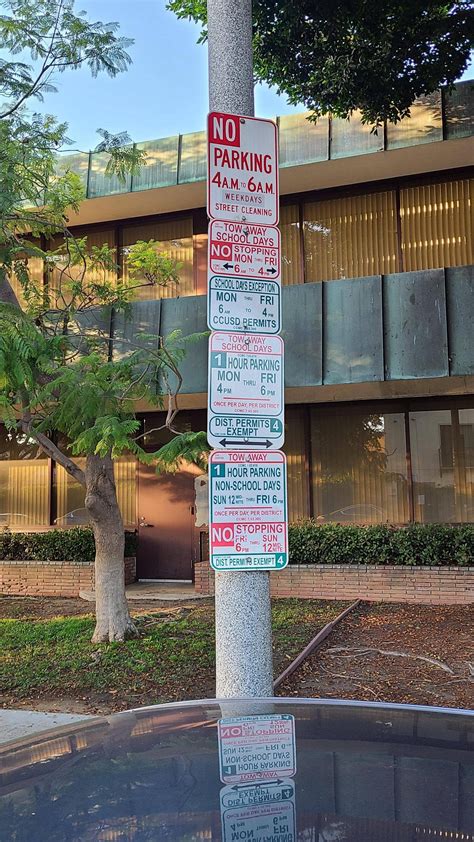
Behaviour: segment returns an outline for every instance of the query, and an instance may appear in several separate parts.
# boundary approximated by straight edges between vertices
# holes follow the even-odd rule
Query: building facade
[[[288,458],[290,521],[313,516],[318,522],[371,523],[462,523],[474,521],[474,224],[474,82],[465,82],[414,104],[411,118],[373,133],[354,116],[350,121],[326,119],[310,124],[302,114],[279,118],[284,337],[286,344],[286,451]],[[147,166],[124,185],[104,176],[106,162],[102,154],[74,155],[61,162],[82,176],[88,196],[70,225],[74,233],[88,236],[88,244],[114,246],[121,276],[127,277],[127,248],[137,241],[154,239],[183,266],[176,287],[142,287],[133,305],[131,321],[114,312],[104,329],[110,331],[113,353],[120,353],[120,339],[127,335],[166,334],[179,327],[185,335],[206,329],[207,223],[205,208],[206,137],[202,132],[139,144],[147,154]],[[175,475],[156,477],[153,469],[122,458],[116,465],[117,484],[125,525],[139,533],[138,576],[147,579],[193,579],[193,564],[207,557],[206,481],[192,465]],[[85,522],[83,491],[59,466],[3,433],[0,446],[0,524],[15,529],[43,529]],[[182,429],[206,429],[207,348],[204,340],[186,357],[179,419]],[[156,439],[157,415],[144,406],[140,408],[146,445],[153,450],[164,440]]]

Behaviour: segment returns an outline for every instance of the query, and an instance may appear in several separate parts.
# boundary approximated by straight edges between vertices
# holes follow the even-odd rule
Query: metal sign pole
[[[216,644],[216,697],[273,697],[272,643],[269,572],[264,571],[234,571],[215,574]],[[254,94],[252,40],[252,0],[207,0],[208,20],[209,92],[210,110],[250,116],[254,115]]]

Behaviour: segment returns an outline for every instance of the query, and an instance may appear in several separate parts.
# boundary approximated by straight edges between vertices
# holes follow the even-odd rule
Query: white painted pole
[[[273,696],[271,616],[269,572],[231,571],[216,573],[215,607],[216,611],[216,698],[267,697]],[[209,92],[210,110],[250,116],[254,116],[254,93],[252,39],[252,0],[207,0],[208,22]]]

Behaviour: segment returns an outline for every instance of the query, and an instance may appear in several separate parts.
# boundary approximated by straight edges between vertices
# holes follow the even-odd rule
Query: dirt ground
[[[340,623],[322,645],[278,690],[278,695],[287,696],[353,699],[429,705],[474,709],[474,606],[435,606],[363,603]]]
[[[21,619],[44,620],[62,617],[82,616],[94,613],[94,604],[78,598],[34,597],[14,597],[0,596],[0,619]],[[212,602],[211,598],[206,600],[173,602],[156,600],[135,602],[129,603],[131,614],[135,616],[152,613],[158,613],[172,614],[182,608],[194,606]]]

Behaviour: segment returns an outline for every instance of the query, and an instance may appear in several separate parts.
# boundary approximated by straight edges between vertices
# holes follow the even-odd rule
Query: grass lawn
[[[106,712],[162,702],[214,696],[214,620],[212,602],[206,602],[172,611],[152,611],[134,616],[140,631],[140,638],[124,643],[94,644],[90,642],[94,624],[93,616],[62,616],[52,619],[0,619],[0,704],[6,707],[22,706],[43,709],[62,709],[80,712]],[[347,603],[287,599],[274,601],[272,608],[275,676],[279,674],[321,628],[343,610]],[[7,600],[3,600],[3,617],[8,613]]]

